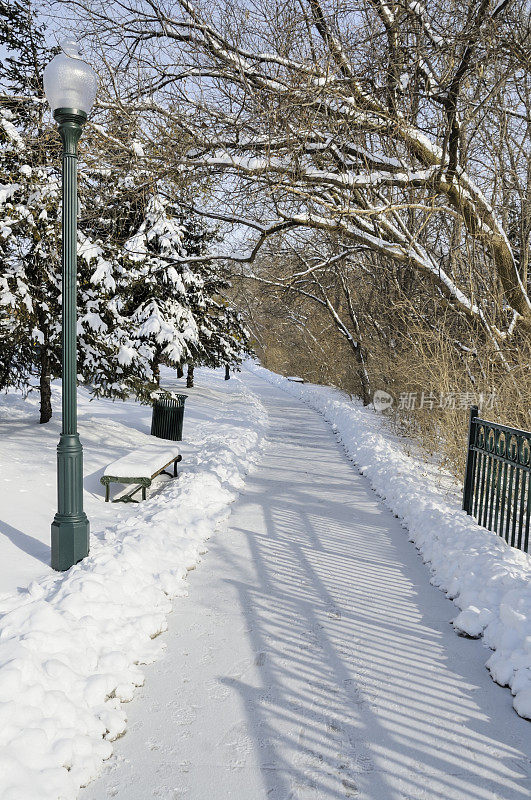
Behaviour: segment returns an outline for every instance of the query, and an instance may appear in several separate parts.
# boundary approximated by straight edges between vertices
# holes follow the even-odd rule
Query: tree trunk
[[[49,359],[45,344],[43,346],[40,359],[40,380],[39,384],[40,394],[40,424],[47,423],[52,417],[51,390],[49,368]]]
[[[189,364],[187,370],[186,387],[189,388],[193,388],[194,384],[194,366],[193,364]]]
[[[15,352],[15,348],[12,348],[8,356],[4,359],[3,363],[3,367],[0,373],[0,390],[4,389],[8,383],[11,365],[13,357]]]
[[[154,356],[152,364],[153,379],[157,386],[160,386],[160,355],[157,350]]]
[[[230,378],[230,369],[229,365],[225,365],[225,380],[229,380]]]
[[[371,392],[370,381],[366,365],[366,351],[358,344],[356,348],[354,348],[355,356],[358,363],[358,371],[361,387],[363,405],[366,406],[370,404],[371,400]]]
[[[177,378],[182,378],[184,374],[184,371],[182,365],[178,365],[177,368]]]

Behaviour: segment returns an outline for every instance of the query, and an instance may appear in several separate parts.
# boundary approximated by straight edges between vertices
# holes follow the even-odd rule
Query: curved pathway
[[[189,597],[177,600],[170,619],[166,657],[146,670],[146,684],[130,706],[128,730],[100,778],[81,793],[81,800],[180,800],[340,800],[530,800],[531,726],[512,711],[509,692],[495,685],[486,672],[483,643],[458,638],[449,624],[458,611],[429,581],[429,573],[403,529],[346,457],[322,417],[256,376],[244,372],[244,380],[263,397],[272,421],[269,442],[262,463],[248,478],[244,493],[233,507],[228,529],[212,537],[203,563],[189,575]]]

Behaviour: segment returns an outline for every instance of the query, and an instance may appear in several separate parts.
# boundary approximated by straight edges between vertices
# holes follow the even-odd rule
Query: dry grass
[[[416,441],[429,459],[433,459],[461,480],[463,474],[468,430],[469,407],[473,404],[480,405],[480,414],[488,419],[527,430],[531,429],[531,350],[529,342],[524,339],[504,348],[505,368],[491,342],[486,342],[481,333],[466,331],[460,341],[474,341],[475,352],[466,352],[456,344],[456,331],[442,319],[436,327],[424,327],[395,306],[389,324],[396,335],[389,337],[373,336],[368,342],[369,356],[368,365],[372,391],[382,389],[394,396],[393,408],[385,413],[393,430]],[[329,325],[325,315],[313,308],[304,326],[292,324],[292,309],[275,307],[274,325],[265,312],[261,317],[261,341],[256,350],[265,367],[285,375],[296,374],[311,382],[339,387],[352,395],[360,395],[358,373],[351,351],[341,336]]]

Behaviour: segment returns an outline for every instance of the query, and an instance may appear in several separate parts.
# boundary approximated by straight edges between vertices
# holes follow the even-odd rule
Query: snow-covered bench
[[[161,441],[148,444],[136,450],[108,465],[100,481],[106,488],[105,502],[110,500],[110,484],[114,482],[125,484],[136,484],[133,489],[118,497],[112,502],[139,502],[132,497],[137,491],[142,490],[142,499],[146,500],[146,491],[156,476],[162,474],[170,475],[170,477],[177,477],[177,463],[183,459],[178,450],[177,445],[166,441]],[[173,476],[165,470],[173,464]]]

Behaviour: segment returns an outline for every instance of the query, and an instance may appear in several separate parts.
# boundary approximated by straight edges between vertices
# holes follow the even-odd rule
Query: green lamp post
[[[51,567],[62,572],[85,557],[89,550],[89,521],[83,509],[83,459],[82,448],[77,429],[77,358],[76,341],[77,315],[76,310],[77,276],[77,144],[96,95],[98,84],[97,75],[88,64],[82,60],[79,46],[75,40],[69,39],[61,44],[62,51],[44,69],[44,90],[58,126],[63,147],[62,158],[62,430],[57,450],[57,465],[58,509],[51,526]]]

